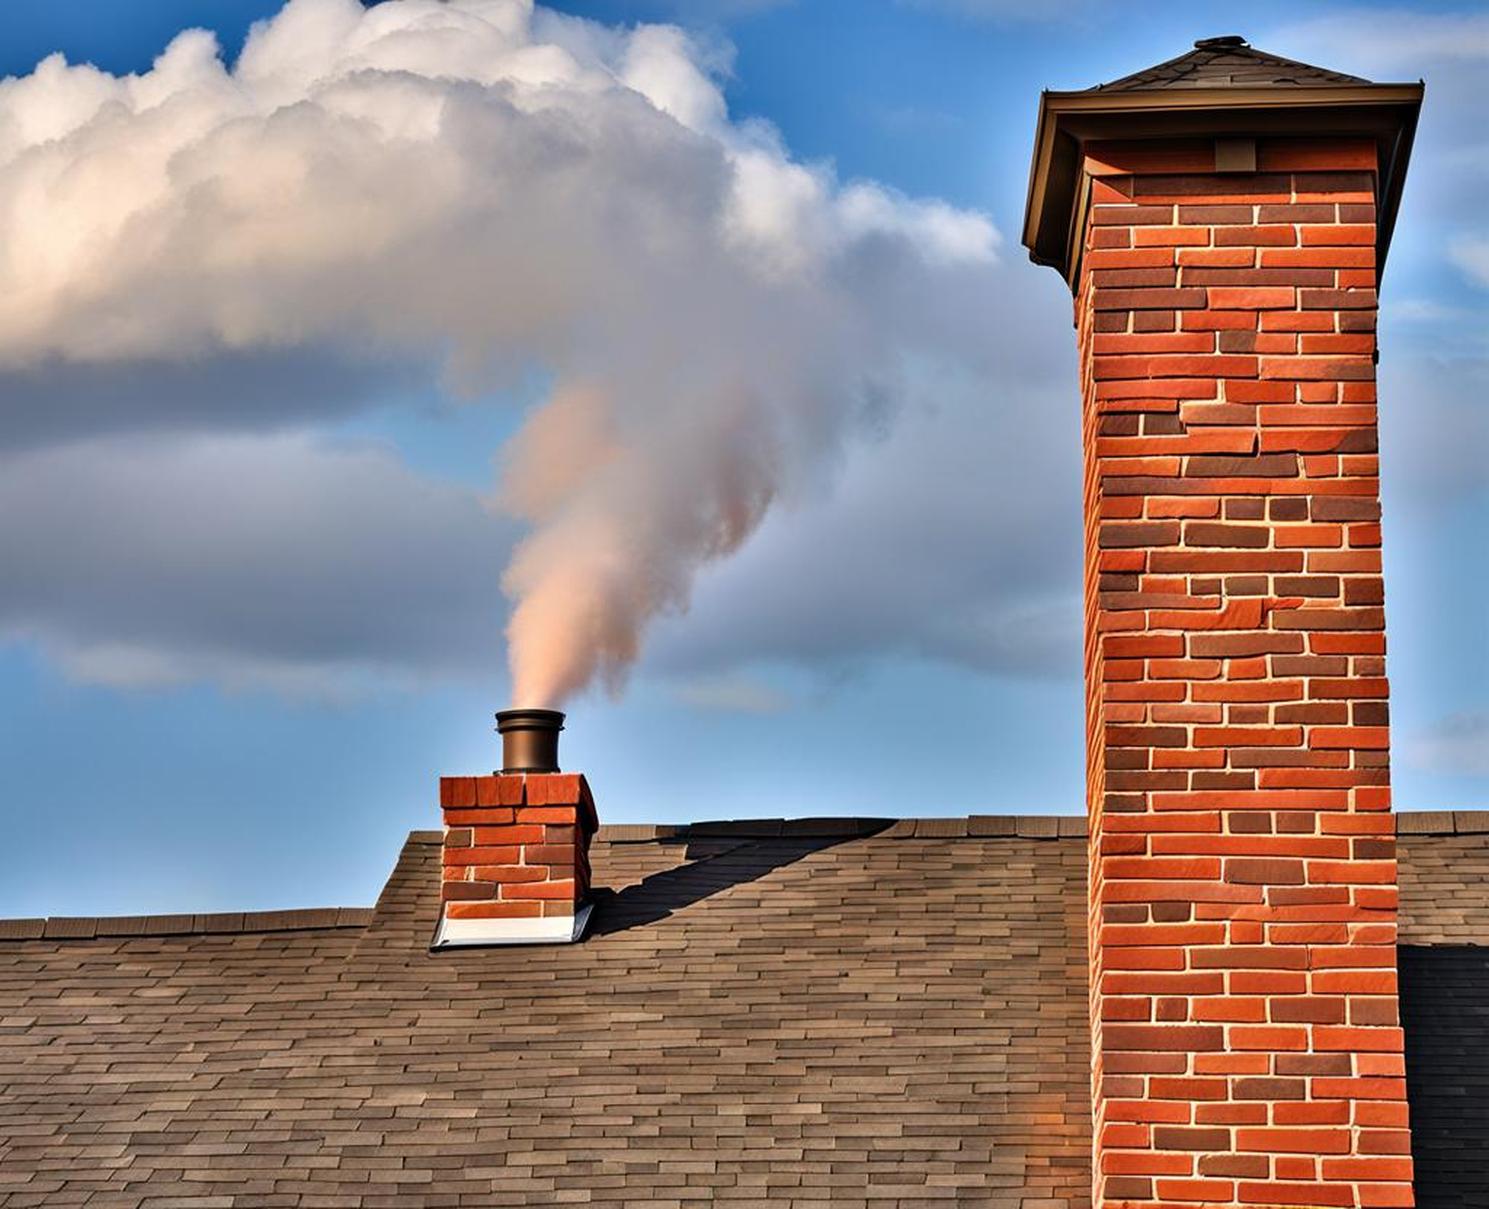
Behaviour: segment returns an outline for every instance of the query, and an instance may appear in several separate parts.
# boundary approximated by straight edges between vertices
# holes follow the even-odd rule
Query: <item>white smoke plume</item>
[[[536,9],[523,0],[397,0],[366,9],[356,0],[291,0],[227,66],[209,33],[181,33],[144,75],[118,77],[52,56],[25,77],[0,81],[0,369],[207,357],[304,346],[438,361],[449,390],[487,396],[537,375],[551,389],[504,454],[497,501],[532,527],[505,572],[515,702],[552,706],[598,679],[617,685],[638,655],[649,619],[686,606],[698,567],[739,547],[771,507],[824,483],[846,444],[932,383],[976,379],[991,355],[981,327],[991,302],[998,234],[984,217],[866,183],[840,183],[829,168],[793,161],[771,127],[730,120],[718,79],[722,56],[667,25],[618,30]]]

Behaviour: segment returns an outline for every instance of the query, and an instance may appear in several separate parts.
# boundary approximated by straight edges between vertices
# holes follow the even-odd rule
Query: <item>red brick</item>
[[[541,841],[543,837],[543,827],[534,825],[506,825],[474,828],[476,845],[516,845]]]
[[[494,877],[496,871],[506,865],[520,860],[521,850],[516,848],[494,850],[510,855],[504,856],[504,865],[478,865],[469,867],[469,872],[474,879],[488,880]]]
[[[1257,371],[1257,359],[1253,357],[1222,355],[1175,355],[1124,356],[1098,356],[1093,359],[1093,372],[1096,380],[1168,377],[1194,378],[1203,375],[1218,377],[1236,375],[1254,375]]]
[[[1299,228],[1300,241],[1303,246],[1332,245],[1358,245],[1373,246],[1376,240],[1376,231],[1373,224],[1363,225],[1330,224],[1326,225],[1304,225]]]
[[[1299,859],[1231,857],[1224,862],[1224,878],[1227,882],[1264,885],[1277,884],[1303,884],[1305,880],[1305,862]]]
[[[1215,229],[1213,242],[1216,247],[1237,246],[1295,246],[1298,241],[1293,227],[1289,225],[1246,225],[1230,227],[1219,227]]]
[[[1181,974],[1163,973],[1106,972],[1101,978],[1100,987],[1103,994],[1166,994],[1181,995],[1222,993],[1224,989],[1225,975],[1207,971]]]
[[[509,824],[514,821],[515,811],[511,808],[497,808],[487,809],[476,808],[472,809],[448,809],[444,811],[444,822],[449,827],[471,827],[479,825],[500,825]]]
[[[1305,1207],[1309,1209],[1330,1209],[1352,1206],[1355,1202],[1352,1187],[1346,1184],[1324,1183],[1253,1182],[1243,1181],[1238,1185],[1237,1196],[1243,1204]]]
[[[1296,290],[1291,287],[1265,287],[1231,288],[1211,286],[1208,292],[1208,305],[1215,309],[1260,310],[1265,309],[1292,309],[1296,304]]]
[[[1230,1202],[1233,1198],[1234,1185],[1229,1181],[1209,1179],[1191,1179],[1187,1180],[1159,1179],[1157,1183],[1157,1196],[1165,1201],[1215,1203]]]
[[[1096,226],[1119,225],[1125,226],[1171,224],[1174,220],[1175,211],[1173,205],[1096,205],[1091,208],[1090,222]]]
[[[571,806],[550,806],[546,807],[523,807],[516,812],[516,822],[523,824],[563,824],[574,825],[576,817],[575,807]]]
[[[1253,311],[1184,310],[1181,317],[1181,327],[1187,331],[1201,330],[1205,331],[1228,330],[1256,331],[1258,325],[1258,313]]]
[[[547,868],[529,865],[510,865],[482,866],[482,879],[497,884],[520,882],[529,882],[547,880]],[[494,893],[489,897],[497,897]]]
[[[476,796],[476,804],[481,807],[514,807],[522,802],[524,790],[524,778],[520,775],[499,775],[475,778]]]
[[[1375,264],[1375,251],[1373,247],[1322,247],[1315,245],[1298,248],[1266,248],[1261,251],[1261,263],[1263,267],[1355,267],[1372,268]]]
[[[573,878],[523,884],[502,885],[502,899],[571,899],[575,897],[575,883]]]
[[[1304,733],[1300,727],[1195,727],[1193,734],[1193,744],[1198,747],[1231,746],[1261,747],[1266,746],[1280,746],[1293,747],[1302,743]]]
[[[1111,1050],[1129,1050],[1175,1052],[1188,1052],[1222,1050],[1225,1045],[1224,1029],[1218,1026],[1182,1025],[1150,1025],[1122,1024],[1107,1026],[1103,1031],[1104,1042]]]
[[[1381,1052],[1400,1053],[1403,1046],[1403,1033],[1399,1027],[1365,1028],[1341,1025],[1318,1025],[1313,1028],[1313,1048],[1319,1052],[1344,1051],[1355,1053]]]
[[[563,805],[574,805],[580,803],[583,795],[583,778],[578,774],[552,773],[548,774],[528,774],[526,785],[528,806]]]
[[[1315,1101],[1295,1103],[1276,1103],[1271,1106],[1273,1120],[1276,1125],[1309,1125],[1328,1124],[1349,1125],[1352,1109],[1349,1101],[1333,1101]]]
[[[1236,1131],[1236,1148],[1246,1151],[1258,1151],[1275,1154],[1286,1153],[1317,1155],[1350,1153],[1351,1136],[1349,1128],[1334,1129],[1277,1128],[1259,1129],[1241,1128]]]
[[[540,916],[542,911],[541,904],[537,902],[452,902],[446,903],[444,909],[447,917],[453,919],[535,918]]]
[[[1192,1160],[1186,1155],[1166,1155],[1136,1152],[1107,1151],[1100,1156],[1100,1170],[1105,1174],[1174,1175],[1189,1175],[1192,1169]]]
[[[1242,247],[1211,248],[1207,247],[1184,247],[1177,250],[1177,262],[1180,266],[1191,267],[1250,267],[1256,263],[1256,251],[1250,248]]]
[[[1173,251],[1165,249],[1122,249],[1092,249],[1086,253],[1085,264],[1092,269],[1158,267],[1175,263]]]
[[[1336,1158],[1323,1160],[1320,1173],[1324,1179],[1344,1181],[1385,1180],[1410,1181],[1414,1175],[1413,1164],[1410,1158]]]
[[[1132,240],[1134,245],[1140,247],[1150,247],[1154,246],[1175,247],[1190,245],[1203,246],[1210,242],[1208,229],[1198,227],[1163,227],[1153,226],[1132,229]]]
[[[441,806],[448,808],[467,808],[476,806],[475,777],[445,777],[440,780]]]
[[[445,848],[442,861],[446,865],[499,865],[516,861],[520,854],[520,848],[515,845],[507,845],[495,846],[484,845],[462,848]]]
[[[1201,1128],[1163,1125],[1153,1127],[1153,1147],[1159,1150],[1178,1151],[1211,1151],[1228,1149],[1230,1145],[1230,1130],[1223,1128]]]
[[[1309,731],[1308,743],[1311,748],[1346,748],[1356,750],[1385,750],[1389,744],[1389,732],[1387,727],[1321,727]]]
[[[1369,357],[1296,357],[1267,357],[1261,359],[1259,372],[1262,379],[1284,379],[1296,381],[1313,381],[1368,380],[1374,377],[1374,368]]]
[[[1396,1155],[1410,1154],[1410,1135],[1406,1129],[1400,1130],[1362,1130],[1360,1137],[1360,1151],[1365,1154]]]

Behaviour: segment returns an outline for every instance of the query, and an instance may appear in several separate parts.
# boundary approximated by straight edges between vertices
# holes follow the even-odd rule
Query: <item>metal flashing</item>
[[[431,949],[436,950],[461,947],[496,946],[575,943],[582,938],[593,910],[593,903],[580,906],[573,915],[498,919],[447,919],[442,912]]]

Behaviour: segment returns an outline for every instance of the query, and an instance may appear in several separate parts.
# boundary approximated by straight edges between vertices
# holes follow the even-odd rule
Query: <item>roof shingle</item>
[[[1258,87],[1309,87],[1366,83],[1363,78],[1303,63],[1251,47],[1241,37],[1230,35],[1196,41],[1193,50],[1164,62],[1095,87],[1087,91],[1148,91],[1168,89]]]
[[[765,826],[603,829],[593,851],[599,895],[590,937],[581,945],[430,952],[438,889],[438,832],[411,835],[374,910],[303,918],[297,930],[197,929],[125,935],[102,920],[82,939],[18,938],[0,946],[0,1204],[457,1206],[461,1205],[738,1203],[776,1206],[973,1204],[1075,1209],[1088,1205],[1089,1136],[1084,847],[1078,820],[981,819],[898,825],[866,819],[847,827],[773,821]],[[1458,835],[1411,835],[1402,840],[1403,941],[1440,946],[1489,941],[1489,835]],[[1414,1097],[1462,1105],[1446,1049],[1408,1045]],[[1452,1140],[1423,1156],[1432,1185],[1484,1196]],[[1468,1004],[1466,984],[1485,963],[1455,969],[1451,1003]]]

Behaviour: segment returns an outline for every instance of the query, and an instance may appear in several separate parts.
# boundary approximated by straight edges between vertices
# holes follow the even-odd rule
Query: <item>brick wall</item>
[[[1396,988],[1397,875],[1389,789],[1375,398],[1375,164],[1372,144],[1261,142],[1254,172],[1216,175],[1213,144],[1091,145],[1085,165],[1093,180],[1076,304],[1085,403],[1093,1065],[1098,1205],[1409,1206],[1411,1166]]]
[[[597,822],[588,783],[579,774],[552,773],[440,778],[440,794],[444,826],[442,899],[447,920],[503,920],[572,915],[590,887],[589,843]]]

